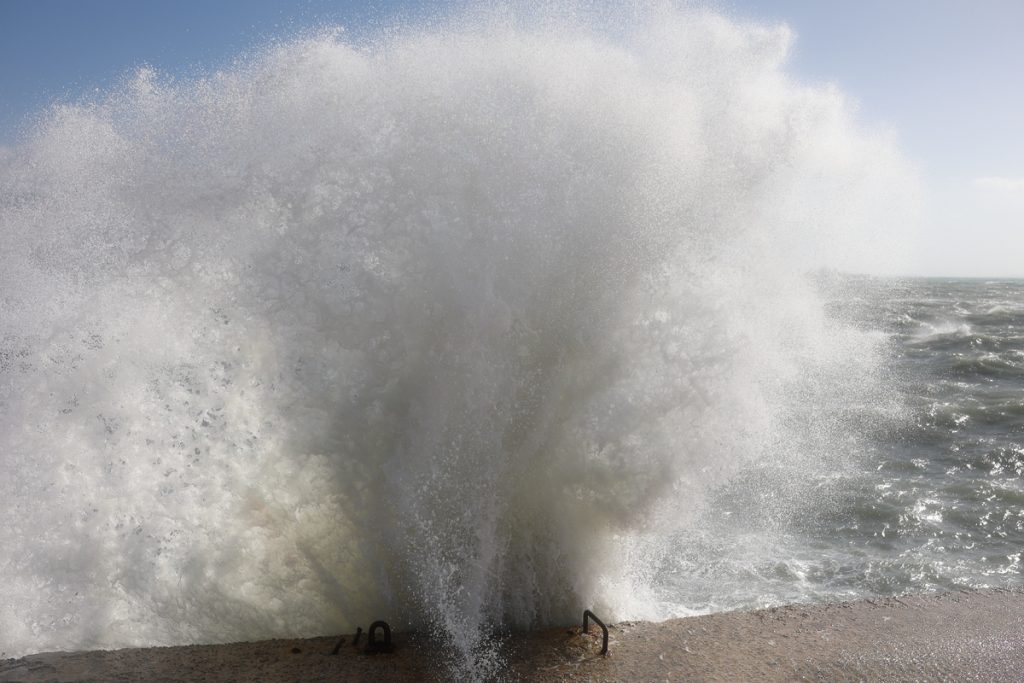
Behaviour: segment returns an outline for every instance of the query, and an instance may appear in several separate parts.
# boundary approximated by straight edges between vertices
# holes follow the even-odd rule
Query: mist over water
[[[860,451],[865,435],[896,408],[879,370],[880,336],[828,316],[806,271],[823,264],[854,268],[891,253],[911,177],[886,138],[858,130],[839,91],[796,84],[784,71],[790,32],[700,12],[660,10],[609,20],[488,13],[393,30],[352,42],[340,31],[270,45],[227,69],[196,80],[174,80],[145,69],[94,103],[55,106],[0,165],[0,629],[7,656],[35,651],[340,633],[379,618],[442,636],[463,669],[485,678],[501,667],[490,638],[501,629],[571,622],[588,606],[610,619],[663,617],[733,604],[725,594],[694,604],[661,574],[706,512],[707,497],[754,462],[791,474],[834,471]],[[780,500],[816,504],[797,476],[778,478]]]

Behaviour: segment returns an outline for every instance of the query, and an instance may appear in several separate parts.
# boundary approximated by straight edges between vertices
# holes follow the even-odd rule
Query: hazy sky
[[[859,119],[866,125],[892,129],[906,154],[920,171],[926,186],[925,233],[914,274],[1024,277],[1024,0],[723,0],[712,4],[737,17],[787,23],[798,34],[789,71],[810,83],[834,83],[859,104]],[[76,97],[109,87],[127,72],[143,63],[177,76],[203,72],[268,39],[319,23],[340,23],[358,31],[376,17],[434,12],[440,3],[383,0],[371,3],[322,0],[0,0],[0,147],[13,145],[33,114],[52,101]]]
[[[810,82],[833,82],[858,102],[860,121],[893,129],[903,151],[921,172],[927,192],[917,274],[1024,277],[1024,0],[731,0],[727,6],[740,15],[786,22],[797,32],[790,72]]]

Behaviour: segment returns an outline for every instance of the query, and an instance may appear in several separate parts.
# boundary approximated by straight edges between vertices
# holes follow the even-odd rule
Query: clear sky
[[[924,222],[927,231],[914,274],[1024,277],[1024,0],[721,0],[708,3],[734,16],[789,24],[797,34],[790,72],[810,83],[835,83],[859,104],[859,119],[867,125],[892,129],[910,160],[920,169],[928,194]],[[0,147],[13,144],[31,116],[52,101],[79,97],[96,89],[106,89],[134,68],[146,63],[162,72],[185,76],[215,68],[255,45],[318,24],[335,23],[357,32],[383,17],[434,13],[443,4],[409,0],[348,1],[332,0],[0,0]]]

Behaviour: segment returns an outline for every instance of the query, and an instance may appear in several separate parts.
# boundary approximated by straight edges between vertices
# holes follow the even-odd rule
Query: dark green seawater
[[[890,405],[851,407],[850,419],[863,419],[868,438],[838,453],[816,453],[797,464],[758,463],[744,471],[709,502],[698,528],[678,538],[679,555],[661,568],[664,599],[679,600],[680,611],[746,608],[797,601],[845,599],[916,592],[1020,586],[1024,577],[1024,280],[939,279],[879,280],[858,281],[855,287],[839,286],[828,296],[831,319],[882,336],[883,371],[890,390]]]

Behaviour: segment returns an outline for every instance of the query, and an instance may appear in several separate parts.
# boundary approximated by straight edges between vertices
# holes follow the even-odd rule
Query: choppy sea
[[[1024,574],[1024,280],[918,278],[898,280],[861,279],[858,296],[833,298],[828,306],[832,316],[884,336],[884,369],[898,395],[897,418],[884,424],[853,457],[827,470],[782,468],[761,462],[721,489],[702,518],[703,526],[679,537],[680,561],[663,567],[665,597],[682,590],[685,604],[711,609],[760,607],[793,601],[845,599],[916,592],[1020,586]],[[794,487],[793,481],[804,481],[793,489],[806,500],[779,501],[778,493]]]

